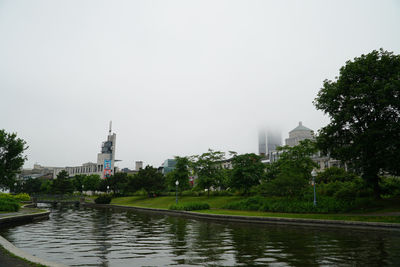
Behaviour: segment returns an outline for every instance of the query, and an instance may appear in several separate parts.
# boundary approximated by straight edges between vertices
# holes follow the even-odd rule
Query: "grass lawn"
[[[332,220],[343,220],[354,221],[377,222],[396,223],[400,223],[400,216],[374,216],[351,214],[315,214],[293,213],[275,213],[269,212],[247,211],[232,210],[216,209],[211,210],[202,210],[197,212],[201,213],[214,214],[228,215],[247,216],[270,217],[293,218],[311,219]]]
[[[149,198],[145,196],[135,196],[131,197],[124,197],[116,198],[112,199],[111,204],[123,205],[132,206],[153,208],[168,209],[170,205],[175,204],[175,196],[165,196],[153,198]],[[237,201],[242,199],[245,197],[237,196],[223,196],[213,197],[207,198],[207,196],[198,196],[200,197],[192,196],[186,196],[182,197],[178,197],[178,203],[198,202],[207,203],[209,204],[211,208],[215,208],[220,209],[228,203],[233,201]]]
[[[365,213],[362,214],[358,211],[348,214],[321,214],[299,213],[277,213],[253,211],[229,210],[222,209],[227,203],[240,200],[246,198],[241,196],[210,196],[210,198],[203,196],[197,197],[185,196],[178,199],[179,203],[198,202],[208,203],[212,209],[208,210],[202,210],[196,212],[211,214],[235,215],[240,216],[278,217],[289,218],[319,219],[332,220],[345,220],[354,221],[377,222],[400,223],[400,216],[381,216]],[[170,205],[175,204],[175,196],[165,196],[153,198],[149,198],[145,196],[133,196],[131,197],[121,197],[112,199],[111,204],[130,206],[165,209],[168,209]],[[378,210],[374,208],[374,213],[380,212],[396,211],[400,211],[400,208],[396,208],[390,205]]]

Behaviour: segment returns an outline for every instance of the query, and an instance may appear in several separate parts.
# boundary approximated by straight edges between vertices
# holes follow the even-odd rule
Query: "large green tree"
[[[267,181],[261,185],[262,192],[271,195],[294,197],[299,197],[306,189],[311,178],[311,171],[318,166],[311,158],[317,151],[314,140],[302,140],[298,145],[293,147],[285,146],[278,148],[279,154],[279,160],[268,165],[266,175]]]
[[[261,157],[253,153],[248,154],[236,155],[232,158],[232,164],[233,168],[231,176],[231,181],[230,183],[233,188],[243,191],[246,195],[248,193],[251,187],[259,184],[264,174],[265,166],[261,161]]]
[[[23,155],[23,152],[28,148],[25,141],[17,137],[16,133],[8,133],[4,130],[0,130],[0,188],[10,188],[14,182],[15,176],[20,170],[26,160],[26,156]]]
[[[204,153],[200,155],[193,156],[192,164],[195,171],[198,177],[196,182],[199,187],[203,189],[207,189],[208,193],[208,197],[211,187],[215,188],[220,186],[223,182],[224,178],[224,173],[223,173],[221,164],[225,157],[225,152],[215,151],[209,149],[208,152]]]
[[[68,174],[65,170],[62,170],[62,171],[58,173],[56,179],[53,180],[52,189],[52,193],[59,194],[69,194],[73,193],[74,189],[75,189],[73,183],[73,179],[68,177],[70,176]]]
[[[332,157],[343,161],[347,163],[362,175],[363,179],[373,188],[376,197],[380,197],[379,180],[379,173],[383,171],[394,174],[400,174],[400,60],[400,56],[381,49],[356,58],[352,61],[347,61],[345,66],[340,69],[339,77],[336,77],[335,81],[325,80],[323,85],[314,102],[317,109],[321,110],[331,118],[330,123],[321,129],[317,139],[318,145],[324,152],[329,153]]]
[[[138,173],[136,174],[136,178],[143,189],[147,192],[149,197],[154,196],[154,194],[158,194],[165,190],[165,178],[163,174],[159,172],[158,171],[157,169],[151,166],[146,166],[144,169],[140,169]]]

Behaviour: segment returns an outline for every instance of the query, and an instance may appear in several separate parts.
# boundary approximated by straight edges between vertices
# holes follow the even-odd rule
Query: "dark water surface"
[[[313,228],[307,227],[225,223],[154,214],[132,211],[115,211],[108,209],[99,209],[64,207],[51,208],[50,220],[4,229],[0,229],[0,233],[16,246],[29,253],[45,259],[73,266],[159,266],[176,265],[187,266],[191,265],[210,266],[369,266],[400,266],[400,232],[368,230],[357,230],[346,228]]]

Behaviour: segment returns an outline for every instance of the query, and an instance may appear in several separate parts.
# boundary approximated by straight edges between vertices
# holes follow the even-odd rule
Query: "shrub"
[[[398,177],[383,177],[380,182],[380,184],[382,195],[384,195],[390,197],[400,196],[400,178]]]
[[[30,201],[30,197],[29,194],[25,193],[19,193],[21,194],[13,195],[13,198],[18,201]]]
[[[318,198],[317,206],[314,206],[311,198],[308,200],[299,199],[279,198],[265,198],[258,196],[239,201],[230,203],[224,206],[225,209],[258,211],[271,212],[299,213],[320,213],[341,212],[345,212],[351,210],[354,206],[354,202],[349,202],[341,200],[338,200],[332,197],[326,197]]]
[[[17,201],[12,199],[1,198],[0,201],[0,211],[7,211],[14,212],[18,211],[20,207]]]
[[[109,204],[111,202],[112,198],[112,196],[107,194],[103,194],[99,196],[95,199],[95,203],[98,204]]]
[[[188,211],[197,210],[201,210],[210,209],[210,207],[208,203],[196,202],[192,202],[190,203],[185,203],[176,205],[176,204],[170,206],[169,209],[172,210],[183,210]]]

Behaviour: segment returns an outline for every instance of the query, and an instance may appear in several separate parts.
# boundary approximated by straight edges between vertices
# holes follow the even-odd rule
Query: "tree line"
[[[279,161],[267,166],[262,164],[259,156],[253,154],[231,155],[232,169],[224,169],[221,165],[226,156],[223,152],[210,150],[203,154],[189,157],[176,157],[177,165],[175,170],[164,177],[155,168],[148,166],[136,175],[116,174],[111,178],[98,182],[98,189],[104,191],[104,187],[109,188],[114,192],[131,192],[139,188],[145,190],[149,195],[174,190],[175,181],[179,181],[179,192],[191,188],[187,178],[193,174],[197,177],[195,188],[208,191],[229,189],[238,191],[244,194],[249,194],[255,190],[262,194],[297,196],[303,194],[309,183],[311,170],[316,167],[310,156],[316,149],[346,164],[351,173],[347,174],[354,178],[353,174],[361,178],[350,181],[341,181],[329,178],[330,184],[336,183],[336,190],[351,195],[345,187],[340,187],[338,183],[352,182],[351,188],[366,188],[362,194],[368,191],[378,198],[397,183],[396,179],[391,182],[391,186],[383,185],[383,177],[400,175],[400,56],[381,49],[345,62],[336,80],[325,80],[313,103],[317,109],[323,111],[330,119],[330,123],[319,130],[316,136],[316,143],[305,142],[294,148],[282,147]],[[12,188],[17,173],[26,159],[22,154],[27,148],[25,141],[0,129],[0,188]],[[85,178],[80,182],[64,179],[65,174],[60,175],[59,179],[45,182],[39,186],[42,190],[56,192],[64,188],[80,191],[82,186],[90,178]],[[87,189],[92,186],[88,181]]]

